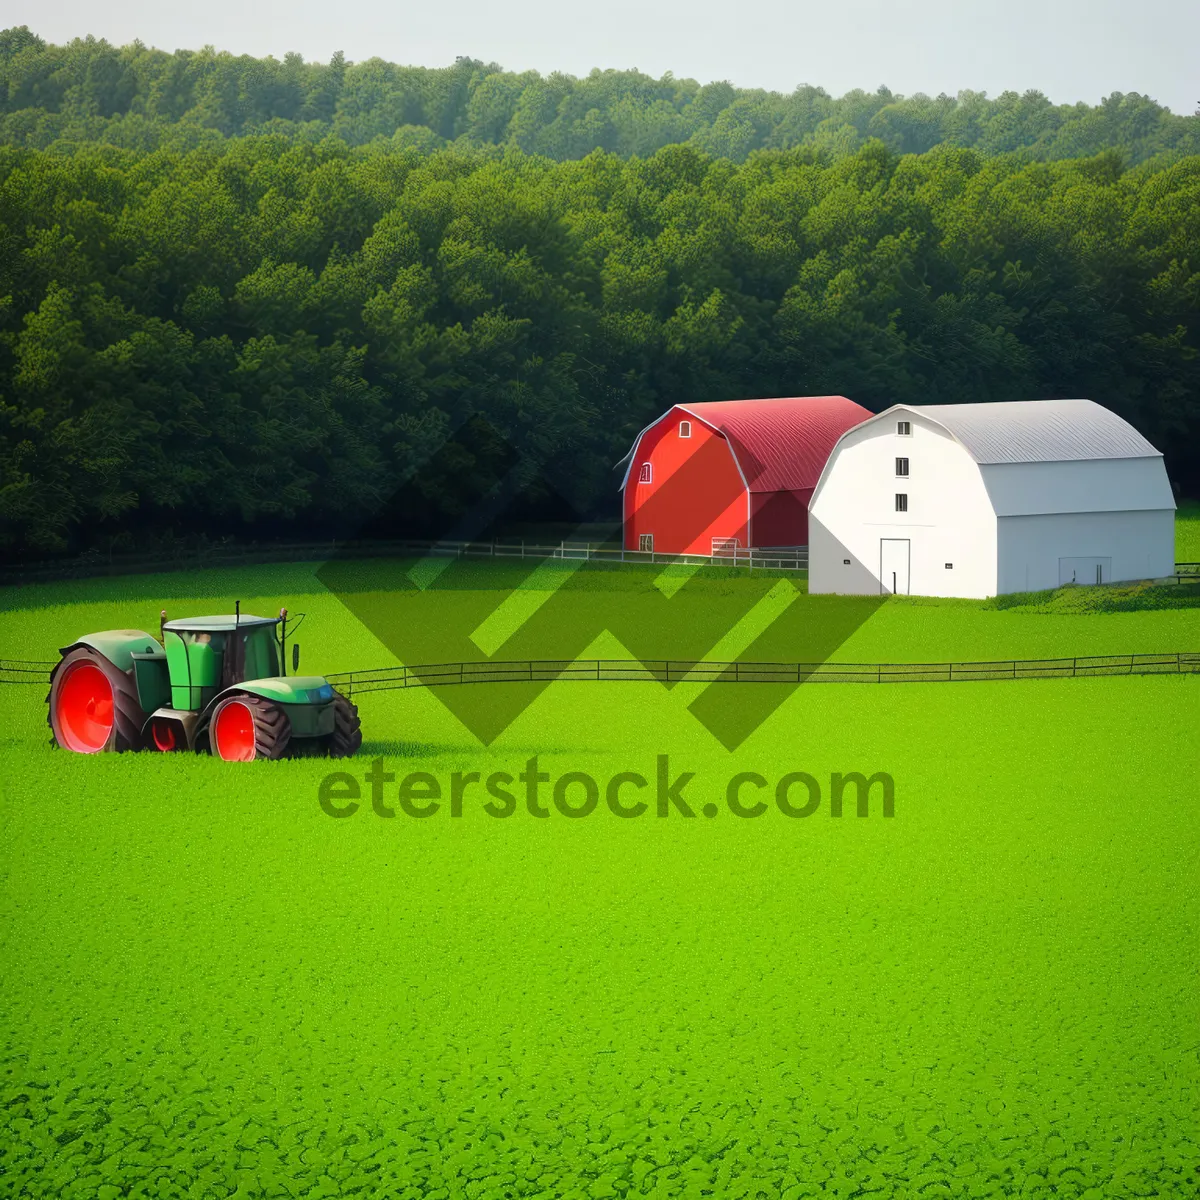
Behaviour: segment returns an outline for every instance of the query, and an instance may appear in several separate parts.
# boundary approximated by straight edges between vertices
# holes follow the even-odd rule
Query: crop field
[[[1178,562],[1200,562],[1200,502],[1181,502],[1176,519],[1176,558]]]
[[[363,696],[364,745],[360,758],[228,764],[189,755],[74,756],[48,747],[42,688],[0,685],[0,1195],[39,1197],[547,1197],[1067,1197],[1196,1196],[1200,1172],[1198,1017],[1200,831],[1195,780],[1200,675],[990,683],[798,686],[730,751],[694,715],[700,685],[552,683],[483,745],[431,689]],[[304,671],[358,670],[397,661],[389,631],[420,649],[427,621],[474,621],[521,577],[489,562],[462,567],[423,591],[403,582],[412,564],[345,564],[337,578],[311,564],[48,584],[0,592],[0,658],[48,659],[83,631],[156,627],[159,607],[172,615],[303,610]],[[805,658],[816,626],[846,635],[827,650],[843,661],[930,661],[1200,649],[1198,585],[1088,589],[978,603],[893,598],[837,625],[849,601],[807,597],[801,580],[703,570],[670,599],[680,625],[750,596],[747,637],[780,657]],[[629,622],[660,604],[655,572],[581,568],[538,611],[566,645],[589,593],[627,597]],[[649,805],[638,819],[619,819],[602,800],[587,819],[569,819],[549,798],[566,773],[587,774],[604,798],[615,775],[641,775],[620,795]],[[894,781],[894,816],[873,790],[866,814],[831,815],[832,773],[886,773]],[[781,779],[802,771],[821,789],[811,816],[786,816],[775,799]],[[441,790],[436,813],[414,819],[396,801],[402,778],[420,773]],[[321,809],[322,781],[342,769],[355,775],[359,808],[337,819]],[[631,648],[609,631],[577,631],[580,656],[625,656]],[[513,815],[489,815],[496,798],[468,774],[512,776]],[[520,776],[535,755],[546,818],[530,813]],[[731,706],[752,705],[764,685],[717,685]],[[735,816],[726,785],[742,773],[741,805],[763,803],[761,816]],[[1181,558],[1200,559],[1192,513],[1179,522]],[[377,814],[365,774],[376,759],[389,774]],[[503,689],[475,688],[476,705],[503,705]],[[677,796],[658,816],[662,774]],[[587,787],[577,779],[564,795],[579,806]],[[533,656],[515,631],[513,657]]]

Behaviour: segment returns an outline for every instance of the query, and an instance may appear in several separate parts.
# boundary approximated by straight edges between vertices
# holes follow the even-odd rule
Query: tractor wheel
[[[338,758],[353,756],[362,745],[361,722],[356,705],[340,693],[334,691],[334,712],[335,720],[334,731],[329,740],[329,756]]]
[[[50,727],[52,744],[80,753],[116,752],[138,749],[141,745],[141,731],[146,719],[139,702],[132,669],[124,673],[106,657],[90,647],[80,646],[67,652],[51,673],[47,720]]]
[[[291,738],[291,725],[287,714],[278,703],[247,693],[239,693],[222,700],[212,712],[207,731],[209,747],[213,755],[225,761],[250,761],[256,759],[279,759],[287,754]]]

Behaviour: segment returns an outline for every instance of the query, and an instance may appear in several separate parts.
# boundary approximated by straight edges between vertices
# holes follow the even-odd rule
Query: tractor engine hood
[[[334,691],[323,676],[291,676],[287,677],[274,677],[241,682],[227,689],[214,698],[214,703],[222,697],[233,692],[246,692],[285,704],[321,704],[333,700]]]

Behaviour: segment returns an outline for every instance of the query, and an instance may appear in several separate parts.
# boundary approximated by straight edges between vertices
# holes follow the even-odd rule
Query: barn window
[[[954,568],[953,567],[953,563],[949,562],[945,563],[945,569],[949,570]]]
[[[897,434],[901,436],[911,436],[911,423],[908,421],[897,421]]]
[[[900,512],[908,512],[908,495],[900,492],[895,495],[895,511]]]
[[[652,483],[652,464],[648,462],[641,464],[639,476],[639,483]]]
[[[691,438],[691,422],[686,420],[679,423],[679,438]]]
[[[897,457],[895,460],[895,474],[900,477],[905,477],[909,476],[909,459],[906,457]]]
[[[639,551],[646,552],[653,552],[653,534],[648,534],[644,533],[639,535]]]

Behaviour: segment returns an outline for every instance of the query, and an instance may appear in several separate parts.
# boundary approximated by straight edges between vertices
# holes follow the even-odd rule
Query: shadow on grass
[[[232,598],[271,595],[287,596],[319,593],[325,590],[316,574],[320,562],[249,565],[185,569],[92,578],[31,583],[0,588],[0,612],[16,612],[79,604],[143,602],[147,604],[147,620],[157,624],[158,610],[174,601],[192,603],[206,600],[219,601],[223,611]]]
[[[992,598],[982,604],[983,609],[1048,614],[1071,614],[1078,615],[1200,608],[1200,578],[1196,581],[1164,584],[1149,582],[1123,583],[1095,586],[1066,586],[1050,591],[1027,593],[1012,593]]]
[[[433,558],[438,573],[422,588],[414,581],[413,570],[421,560],[414,558],[382,559],[331,559],[315,572],[322,585],[338,595],[432,591],[443,592],[511,592],[528,586],[538,566],[558,566],[571,575],[570,587],[574,591],[623,592],[647,592],[655,589],[656,582],[673,564],[590,560],[497,557],[459,558],[447,556]],[[688,581],[719,589],[724,585],[736,588],[743,579],[790,578],[802,591],[807,587],[807,572],[759,568],[752,572],[743,567],[706,565],[687,569]]]
[[[269,595],[284,597],[331,591],[336,594],[420,592],[409,573],[420,560],[415,557],[404,557],[196,567],[0,586],[0,612],[15,612],[88,603],[146,602],[150,611],[147,620],[156,619],[158,610],[173,601],[194,602],[212,600],[227,608],[231,598]],[[511,592],[525,584],[542,559],[446,559],[457,569],[443,572],[434,584],[438,591]],[[573,586],[578,590],[648,592],[667,564],[588,562],[577,571]],[[790,578],[802,592],[806,587],[806,573],[708,566],[696,570],[695,577],[717,591],[738,587],[741,578]]]
[[[375,758],[441,759],[461,755],[479,756],[480,744],[473,738],[454,743],[435,743],[394,739],[375,738],[365,740],[354,758],[347,760],[332,760],[343,764],[369,761]],[[570,746],[541,743],[522,743],[503,746],[503,752],[514,760],[521,756],[527,758],[535,756],[549,757],[557,755],[574,754],[589,756],[601,756],[610,752],[613,747],[599,744],[583,744]],[[352,765],[340,768],[350,770]]]
[[[477,747],[462,743],[436,743],[398,739],[377,739],[364,740],[354,760],[367,760],[380,757],[411,758],[434,758],[457,753],[477,751]]]

